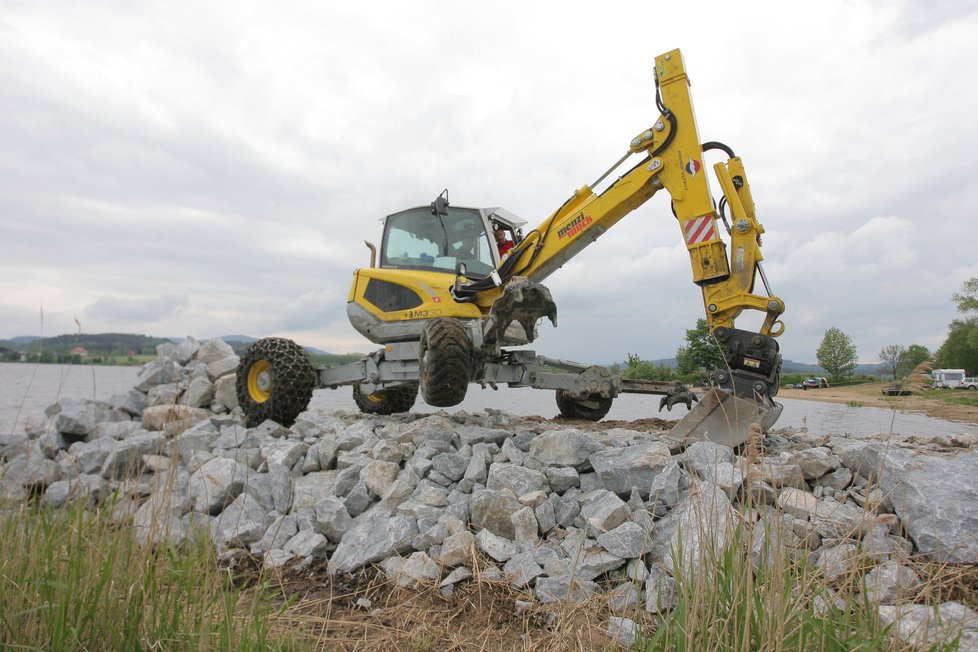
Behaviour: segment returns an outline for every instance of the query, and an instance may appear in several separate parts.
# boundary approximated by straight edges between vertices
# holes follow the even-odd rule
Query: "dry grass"
[[[374,568],[353,574],[330,576],[322,563],[302,571],[288,570],[274,581],[282,599],[288,598],[281,611],[271,619],[272,629],[301,634],[301,638],[317,650],[437,650],[441,652],[456,650],[615,650],[614,644],[604,631],[610,612],[600,596],[580,604],[563,603],[541,604],[536,602],[531,591],[515,589],[506,582],[489,580],[481,573],[458,585],[451,597],[445,598],[435,584],[417,589],[403,589]]]

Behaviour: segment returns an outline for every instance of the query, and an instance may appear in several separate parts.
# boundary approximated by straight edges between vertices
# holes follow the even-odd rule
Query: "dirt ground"
[[[883,396],[882,391],[890,383],[871,383],[845,387],[835,387],[803,390],[799,389],[781,389],[777,398],[849,404],[854,403],[867,407],[876,407],[925,414],[929,416],[946,420],[978,424],[978,407],[959,405],[938,399],[928,399],[916,394],[908,396],[893,397]],[[965,390],[946,390],[960,392]]]

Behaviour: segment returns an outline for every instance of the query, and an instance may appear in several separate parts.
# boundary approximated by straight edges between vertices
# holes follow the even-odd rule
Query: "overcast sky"
[[[392,2],[120,2],[2,2],[0,8],[0,337],[122,331],[160,336],[277,335],[337,353],[375,348],[349,326],[344,308],[353,270],[370,261],[363,240],[379,241],[382,215],[428,203],[447,186],[454,205],[505,207],[536,225],[578,188],[597,179],[655,119],[653,57],[679,46],[687,62],[701,138],[726,142],[745,162],[763,226],[765,267],[773,291],[787,303],[781,347],[786,358],[810,363],[827,328],[838,327],[853,339],[860,361],[875,363],[885,344],[940,346],[956,313],[950,296],[978,272],[978,72],[978,6],[971,0],[772,2]],[[701,294],[691,282],[689,258],[663,192],[547,280],[558,306],[559,328],[545,324],[534,348],[543,354],[586,362],[670,358],[703,312]]]

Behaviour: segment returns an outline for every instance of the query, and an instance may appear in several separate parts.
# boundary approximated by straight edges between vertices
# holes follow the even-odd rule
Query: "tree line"
[[[973,374],[978,374],[978,277],[964,281],[961,292],[953,294],[952,299],[961,317],[951,322],[947,339],[934,354],[921,344],[893,344],[885,346],[879,353],[879,372],[895,379],[903,378],[912,373],[921,363],[929,361],[939,368],[962,368]],[[689,381],[723,367],[725,363],[721,350],[710,334],[706,320],[700,318],[694,328],[686,331],[685,342],[676,352],[677,368],[641,360],[638,355],[628,354],[627,366],[623,373],[626,378],[665,380],[681,379]],[[837,327],[830,327],[825,333],[816,352],[817,363],[834,382],[850,379],[858,361],[857,350],[850,336]]]

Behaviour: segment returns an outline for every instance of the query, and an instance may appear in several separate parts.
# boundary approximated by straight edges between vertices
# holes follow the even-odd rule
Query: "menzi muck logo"
[[[582,213],[560,229],[558,232],[558,238],[571,237],[582,231],[586,227],[593,222],[593,218]]]
[[[700,162],[694,159],[690,158],[685,168],[688,173],[693,177],[700,171],[701,167]]]

